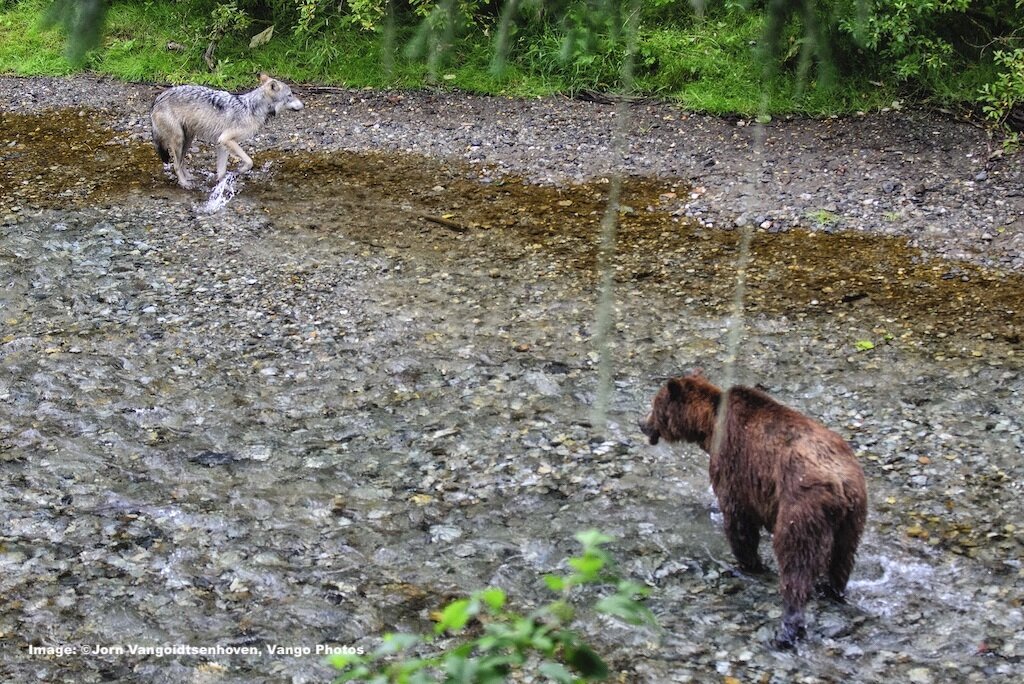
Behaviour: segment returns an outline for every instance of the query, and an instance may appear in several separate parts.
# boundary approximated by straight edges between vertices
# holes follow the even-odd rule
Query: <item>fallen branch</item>
[[[426,214],[420,214],[419,217],[425,220],[442,226],[458,233],[466,233],[470,230],[467,226],[445,218]]]
[[[209,43],[203,55],[203,58],[209,69],[212,72],[216,70],[216,62],[213,57],[218,41],[215,37]]]

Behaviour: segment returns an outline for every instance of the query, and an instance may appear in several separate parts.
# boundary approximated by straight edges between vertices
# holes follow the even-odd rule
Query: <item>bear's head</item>
[[[669,442],[683,441],[704,443],[712,433],[717,413],[717,406],[721,397],[721,391],[704,377],[701,369],[696,369],[682,376],[669,379],[654,397],[651,411],[645,419],[639,421],[639,427],[653,446],[662,438]]]

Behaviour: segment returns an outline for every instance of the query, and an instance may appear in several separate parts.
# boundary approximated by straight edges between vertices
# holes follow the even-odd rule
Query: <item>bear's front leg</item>
[[[758,550],[760,538],[760,525],[755,517],[741,512],[729,511],[722,507],[725,531],[728,542],[741,570],[748,573],[757,574],[765,572],[766,568],[759,557]]]

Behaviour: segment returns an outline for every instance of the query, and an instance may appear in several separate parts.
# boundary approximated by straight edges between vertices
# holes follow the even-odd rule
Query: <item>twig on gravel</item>
[[[348,87],[307,84],[303,84],[299,86],[304,92],[319,93],[350,93],[353,89]]]
[[[469,227],[454,221],[441,217],[424,214],[419,214],[420,218],[447,228],[455,232],[462,233],[466,233],[469,231]]]
[[[615,104],[619,102],[624,102],[632,104],[645,103],[655,103],[659,101],[654,98],[640,95],[621,94],[585,89],[574,93],[572,98],[586,102],[592,102],[600,104]]]

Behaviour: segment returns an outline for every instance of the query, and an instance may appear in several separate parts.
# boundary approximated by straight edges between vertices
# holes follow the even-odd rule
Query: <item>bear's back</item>
[[[820,422],[776,400],[761,390],[743,386],[734,386],[728,393],[729,412],[726,419],[726,437],[722,445],[720,466],[746,469],[753,476],[775,483],[780,489],[792,492],[819,487],[827,488],[854,502],[867,498],[863,470],[846,440]]]

